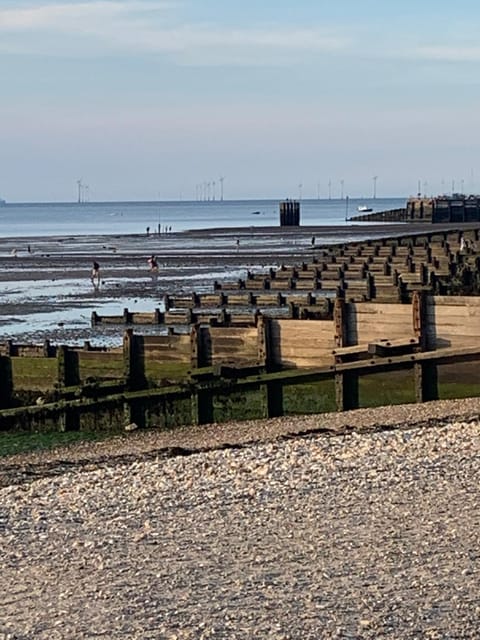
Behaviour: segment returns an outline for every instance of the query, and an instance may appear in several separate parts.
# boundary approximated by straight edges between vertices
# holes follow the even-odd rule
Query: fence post
[[[59,431],[63,432],[70,431],[78,431],[80,428],[80,417],[79,413],[77,409],[73,407],[65,407],[65,409],[60,413],[58,417],[59,425]]]
[[[72,386],[79,384],[79,373],[78,354],[68,347],[64,345],[57,346],[57,377],[58,383],[61,388]],[[59,429],[61,432],[77,430],[80,428],[80,418],[78,410],[72,407],[65,407],[60,413],[58,418],[59,424]],[[44,350],[48,354],[50,345],[46,344]]]
[[[420,351],[424,351],[427,350],[427,344],[428,340],[427,331],[427,316],[426,312],[427,302],[427,296],[425,292],[421,292],[414,291],[412,299],[413,327],[415,337],[419,340]]]
[[[0,358],[0,408],[9,408],[12,402],[13,392],[13,379],[11,359],[9,355],[2,355]]]
[[[200,366],[199,361],[199,325],[195,324],[190,326],[190,359],[192,368],[197,368]]]
[[[131,428],[126,430],[132,430],[135,428],[142,428],[146,426],[146,408],[142,400],[125,400],[123,406],[124,426]]]
[[[77,385],[80,383],[78,355],[75,351],[64,345],[60,345],[57,349],[57,375],[58,382],[61,387],[65,387]]]
[[[270,418],[283,416],[284,412],[283,405],[283,385],[281,381],[269,381],[264,385],[266,390],[266,417]]]
[[[50,341],[49,339],[45,339],[43,345],[43,353],[44,357],[50,357],[52,351]]]
[[[336,347],[341,347],[346,346],[347,331],[346,322],[345,299],[336,296],[334,304],[334,316],[335,334],[334,338]]]
[[[197,388],[196,395],[197,420],[196,424],[208,424],[214,422],[214,414],[213,391],[209,388]]]
[[[414,365],[414,374],[415,396],[416,402],[419,403],[438,399],[438,369],[436,363],[432,362],[416,362]]]
[[[268,340],[268,329],[267,325],[268,321],[263,315],[259,314],[257,317],[257,361],[264,369],[268,370],[268,355],[269,351],[267,342]]]
[[[140,336],[133,335],[133,329],[127,329],[124,334],[123,344],[124,366],[124,379],[125,385],[129,390],[140,389],[146,385],[143,350],[139,342],[144,338]]]
[[[336,405],[337,411],[342,411],[359,408],[359,378],[357,372],[346,371],[344,372],[335,373],[335,387]]]

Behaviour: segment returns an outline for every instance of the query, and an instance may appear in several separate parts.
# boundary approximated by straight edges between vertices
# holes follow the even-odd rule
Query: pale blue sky
[[[323,0],[164,0],[0,0],[0,195],[10,201],[75,199],[79,177],[88,188],[89,200],[128,199],[195,199],[207,181],[219,197],[219,178],[224,175],[224,198],[298,197],[301,183],[303,197],[327,196],[329,180],[333,197],[339,195],[342,179],[345,195],[371,196],[375,175],[378,196],[407,196],[416,191],[419,180],[425,193],[455,190],[480,191],[479,133],[480,79],[480,5],[472,0],[447,1]]]

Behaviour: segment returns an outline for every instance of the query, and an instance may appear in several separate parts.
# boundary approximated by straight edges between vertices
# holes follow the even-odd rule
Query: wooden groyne
[[[171,330],[167,336],[136,335],[131,328],[125,332],[123,347],[114,349],[49,345],[3,345],[0,357],[0,429],[44,430],[53,429],[117,429],[132,425],[166,427],[242,418],[275,416],[298,412],[340,410],[398,401],[422,402],[429,399],[479,393],[478,364],[480,357],[480,297],[434,296],[425,292],[415,292],[410,303],[358,302],[335,298],[331,318],[320,320],[277,319],[259,316],[255,325],[235,328],[192,324],[188,333],[178,334]]]
[[[407,219],[407,209],[405,208],[400,208],[356,215],[349,218],[350,221],[355,222],[359,221],[362,222],[405,222]]]
[[[384,211],[358,215],[351,218],[352,221],[376,222],[412,222],[436,224],[445,223],[465,223],[480,222],[480,196],[476,195],[455,194],[433,197],[412,197],[408,199],[405,208]]]
[[[334,299],[339,298],[349,301],[411,302],[415,292],[424,292],[436,295],[480,295],[480,233],[478,228],[438,233],[423,233],[410,236],[337,245],[312,251],[311,260],[295,265],[284,265],[277,269],[248,271],[246,277],[232,281],[214,281],[212,292],[202,293],[193,292],[187,295],[166,295],[163,301],[164,311],[156,309],[149,313],[136,313],[126,309],[116,316],[103,316],[93,311],[91,319],[92,326],[110,324],[138,326],[145,325],[164,325],[168,328],[198,324],[230,327],[256,324],[260,315],[272,318],[309,319],[332,319]]]
[[[399,402],[421,402],[428,399],[477,395],[480,391],[480,258],[479,227],[438,232],[430,231],[399,238],[386,238],[313,249],[310,261],[247,273],[242,280],[214,282],[211,292],[164,296],[164,310],[156,309],[149,313],[135,313],[126,309],[117,316],[92,315],[92,325],[121,324],[126,328],[122,348],[84,347],[51,344],[23,345],[9,341],[0,347],[0,429],[44,430],[55,429],[120,429],[128,425],[167,427],[184,424],[339,410]],[[160,335],[141,335],[142,325],[164,326]]]

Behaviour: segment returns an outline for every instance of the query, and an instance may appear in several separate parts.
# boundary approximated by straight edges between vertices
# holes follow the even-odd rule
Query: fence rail
[[[169,332],[163,336],[139,335],[127,328],[121,349],[92,348],[87,342],[84,347],[56,346],[46,342],[42,345],[17,345],[7,342],[0,350],[0,429],[21,428],[101,428],[128,423],[165,426],[225,419],[230,416],[229,400],[250,390],[253,400],[240,400],[239,414],[248,417],[283,415],[288,403],[306,409],[306,389],[284,402],[284,391],[292,386],[326,381],[325,401],[331,409],[341,410],[359,406],[362,386],[372,374],[413,371],[412,402],[439,397],[438,367],[456,366],[452,381],[470,385],[469,394],[479,393],[478,367],[465,373],[465,364],[478,359],[480,346],[480,297],[447,297],[415,292],[410,304],[351,302],[337,298],[328,319],[312,320],[278,319],[258,315],[255,325],[233,327],[196,324],[186,333]],[[378,390],[374,390],[371,401],[378,401]]]

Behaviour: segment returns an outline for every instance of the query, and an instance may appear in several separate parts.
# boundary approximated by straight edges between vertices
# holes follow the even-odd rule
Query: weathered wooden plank
[[[368,343],[368,353],[376,356],[385,357],[413,352],[413,350],[419,347],[419,341],[416,337],[404,338],[406,339],[384,340],[378,340]]]
[[[257,329],[253,327],[240,328],[236,327],[227,328],[219,327],[211,327],[209,330],[212,338],[217,338],[225,336],[228,337],[236,337],[244,339],[256,337],[257,335]]]
[[[25,356],[15,356],[11,358],[11,367],[13,384],[14,390],[29,390],[34,391],[39,390],[53,390],[54,386],[58,379],[57,364],[56,358],[50,358],[34,356],[33,357]]]
[[[480,297],[472,296],[439,296],[435,295],[428,298],[427,301],[428,306],[432,305],[437,306],[441,306],[443,305],[450,306],[473,307],[480,308]]]
[[[480,328],[477,326],[466,326],[458,329],[454,326],[445,324],[438,324],[434,326],[430,325],[427,330],[427,335],[437,335],[443,337],[456,337],[461,338],[461,337],[480,340]]]
[[[92,351],[76,350],[79,360],[83,361],[106,362],[118,360],[122,360],[123,356],[123,352],[121,350],[111,351]]]

